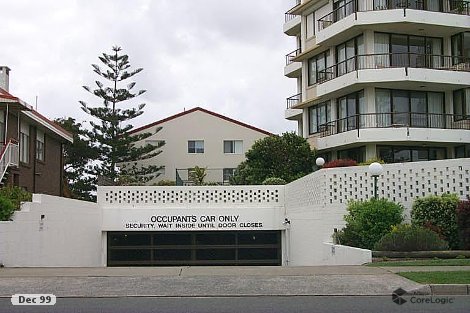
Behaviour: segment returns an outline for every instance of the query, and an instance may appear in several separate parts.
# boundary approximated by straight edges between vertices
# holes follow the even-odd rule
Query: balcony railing
[[[295,18],[297,16],[293,14],[291,14],[286,12],[285,15],[285,22],[287,22]],[[294,7],[290,8],[288,12],[292,10],[294,8],[300,5],[301,4],[301,0],[296,0],[295,3]]]
[[[293,59],[301,53],[301,49],[299,48],[291,52],[286,55],[286,66],[292,63],[293,63]]]
[[[318,20],[318,26],[320,31],[341,20],[348,16],[357,12],[375,11],[397,9],[411,9],[447,13],[465,15],[470,15],[470,1],[454,0],[431,1],[429,0],[351,0]]]
[[[320,136],[325,137],[353,130],[376,128],[399,128],[403,127],[410,128],[424,128],[447,129],[453,129],[470,130],[470,116],[465,116],[449,114],[426,113],[404,112],[396,112],[392,113],[376,113],[358,114],[348,117],[336,120],[320,125]]]
[[[287,98],[286,100],[287,102],[287,109],[289,109],[293,107],[301,102],[301,93],[297,94]]]
[[[439,70],[461,71],[470,72],[470,59],[457,56],[447,56],[426,54],[410,53],[387,53],[381,54],[358,55],[336,64],[318,72],[318,83],[323,83],[346,74],[357,70],[372,69],[395,68],[423,68]]]

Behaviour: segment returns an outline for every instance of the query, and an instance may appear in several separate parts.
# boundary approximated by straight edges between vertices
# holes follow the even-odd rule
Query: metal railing
[[[470,1],[454,0],[444,0],[437,3],[424,0],[352,0],[348,2],[322,17],[318,21],[319,32],[320,31],[356,12],[361,12],[385,10],[400,9],[409,9],[429,11],[465,15],[470,15]]]
[[[301,102],[302,94],[300,93],[297,94],[290,97],[286,98],[287,105],[287,109],[289,109],[295,106]]]
[[[358,114],[328,122],[319,126],[321,138],[353,130],[376,128],[399,128],[403,127],[410,128],[424,128],[447,129],[455,129],[470,130],[470,116],[465,116],[450,114],[426,113],[404,112],[395,112],[391,113],[374,113]]]
[[[295,5],[285,13],[285,22],[287,22],[295,18],[298,15],[287,13],[290,11],[301,4],[301,0],[296,0],[295,3]]]
[[[286,55],[286,66],[294,62],[293,59],[298,56],[301,52],[301,49],[299,48],[291,52]]]
[[[411,53],[386,53],[380,54],[357,55],[336,64],[318,72],[318,83],[320,84],[346,74],[357,70],[370,69],[395,68],[423,68],[439,70],[459,71],[470,72],[470,58],[455,56],[448,56],[427,54]]]
[[[10,139],[6,145],[4,145],[0,156],[0,182],[2,181],[7,171],[10,166],[18,166],[19,164],[19,147],[18,143],[14,140]]]

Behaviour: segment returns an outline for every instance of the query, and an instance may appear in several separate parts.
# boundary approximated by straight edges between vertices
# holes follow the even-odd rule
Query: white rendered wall
[[[165,174],[158,177],[156,181],[163,179],[175,180],[175,169],[192,168],[196,166],[212,169],[235,168],[245,159],[245,154],[251,147],[256,140],[266,137],[267,135],[249,128],[228,121],[198,110],[193,112],[162,123],[156,126],[145,129],[141,132],[154,132],[157,127],[163,127],[161,131],[145,140],[163,140],[167,143],[161,148],[162,153],[154,158],[142,162],[142,164],[162,165],[165,166]],[[224,153],[223,144],[224,140],[243,140],[243,149],[242,153],[236,154],[228,154]],[[188,140],[204,140],[204,154],[188,153]],[[204,181],[221,181],[221,177],[207,177]],[[221,169],[219,175],[222,176],[222,171]]]
[[[290,254],[289,265],[299,266],[317,264],[345,264],[344,258],[334,258],[324,244],[332,242],[332,236],[335,228],[340,229],[345,225],[343,217],[347,212],[346,208],[348,200],[364,200],[372,198],[373,188],[373,180],[367,172],[367,166],[356,166],[339,168],[325,169],[315,172],[285,186],[285,204],[287,217],[291,222],[287,235]],[[383,174],[378,178],[379,196],[404,205],[407,219],[409,219],[410,209],[414,199],[432,194],[455,193],[463,200],[470,192],[470,159],[456,159],[450,160],[389,164],[385,164]],[[364,259],[364,252],[356,251],[350,255],[349,264],[360,264]]]
[[[0,263],[7,267],[90,267],[101,266],[101,215],[98,206],[94,203],[68,199],[52,196],[35,194],[31,203],[23,204],[22,209],[14,214],[13,221],[5,222],[0,222]],[[45,216],[41,222],[41,215]]]

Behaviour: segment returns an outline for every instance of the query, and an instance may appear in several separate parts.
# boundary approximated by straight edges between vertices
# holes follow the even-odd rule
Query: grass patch
[[[401,276],[409,279],[419,283],[428,284],[470,284],[470,271],[463,271],[447,272],[401,272],[397,274]]]
[[[387,261],[375,262],[367,264],[367,266],[376,267],[387,267],[387,266],[391,267],[408,266],[470,266],[470,259],[425,259],[421,260],[417,260],[397,261]]]

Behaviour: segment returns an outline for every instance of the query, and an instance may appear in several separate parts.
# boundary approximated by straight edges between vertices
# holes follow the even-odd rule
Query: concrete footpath
[[[52,293],[59,297],[107,297],[140,296],[172,297],[239,296],[348,295],[391,295],[394,290],[401,288],[410,293],[423,294],[469,294],[469,285],[458,285],[439,289],[434,286],[422,285],[396,275],[397,268],[384,268],[360,266],[323,266],[301,267],[158,267],[106,268],[0,268],[0,297],[9,297],[17,293]],[[407,268],[406,271],[427,269],[428,267]],[[470,267],[459,267],[459,270],[470,270]],[[435,270],[442,270],[437,267],[429,267]]]

